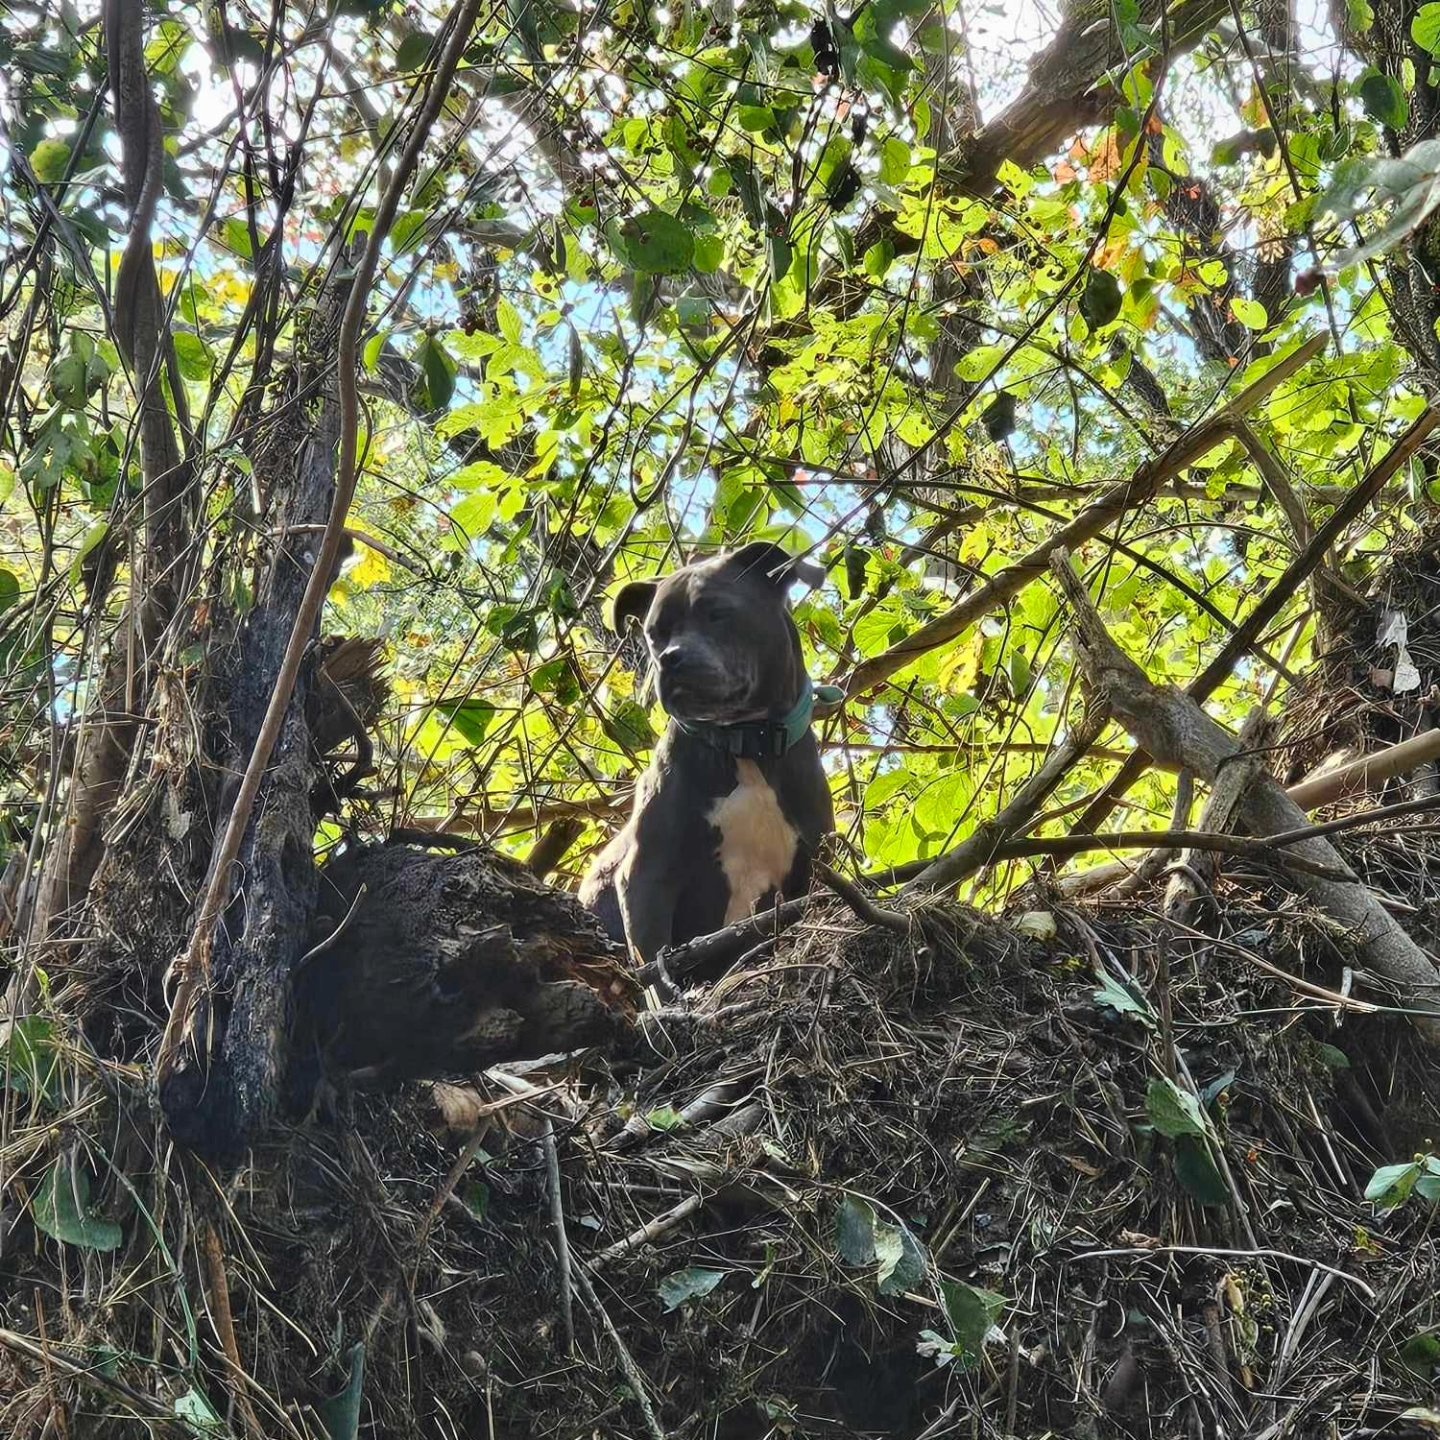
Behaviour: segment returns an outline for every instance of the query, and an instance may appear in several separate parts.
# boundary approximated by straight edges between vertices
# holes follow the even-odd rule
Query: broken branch
[[[1109,706],[1140,746],[1162,764],[1191,770],[1200,778],[1213,785],[1226,761],[1241,753],[1235,740],[1203,711],[1195,699],[1175,688],[1156,686],[1111,638],[1084,585],[1063,551],[1051,563],[1072,610],[1077,660],[1096,698]],[[1411,1016],[1424,1039],[1440,1044],[1440,976],[1432,959],[1420,949],[1364,884],[1354,881],[1300,875],[1297,886],[1349,934],[1370,970],[1390,983],[1415,1013]],[[1263,777],[1241,798],[1239,820],[1243,828],[1258,838],[1306,826],[1306,815],[1272,778]],[[1327,840],[1314,836],[1290,847],[1299,858],[1343,873],[1345,863]]]

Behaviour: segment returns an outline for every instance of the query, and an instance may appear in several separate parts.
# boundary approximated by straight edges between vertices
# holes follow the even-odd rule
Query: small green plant
[[[1440,1158],[1432,1154],[1418,1154],[1410,1161],[1379,1167],[1365,1188],[1365,1198],[1373,1202],[1380,1210],[1393,1210],[1414,1195],[1431,1202],[1440,1201]]]

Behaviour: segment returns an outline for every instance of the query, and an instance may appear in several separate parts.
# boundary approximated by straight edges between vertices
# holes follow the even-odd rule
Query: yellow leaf
[[[384,582],[390,578],[391,568],[389,561],[373,547],[360,544],[361,558],[348,572],[348,578],[352,586],[357,589],[366,589]]]
[[[986,559],[993,547],[993,542],[988,526],[982,522],[971,527],[965,532],[960,549],[960,558],[963,564],[978,565]]]
[[[937,674],[937,683],[949,693],[958,694],[969,690],[974,684],[978,675],[984,649],[984,637],[978,628],[947,655]]]

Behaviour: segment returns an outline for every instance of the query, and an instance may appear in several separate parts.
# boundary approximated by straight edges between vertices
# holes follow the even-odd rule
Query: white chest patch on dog
[[[753,760],[737,760],[738,784],[734,790],[714,804],[707,817],[720,833],[718,856],[730,893],[725,919],[727,925],[748,917],[765,893],[779,889],[792,869],[798,844],[798,833],[781,812],[777,795]]]

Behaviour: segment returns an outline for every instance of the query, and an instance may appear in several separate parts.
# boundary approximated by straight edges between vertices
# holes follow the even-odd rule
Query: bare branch
[[[1114,642],[1064,551],[1055,554],[1051,564],[1071,606],[1077,659],[1097,700],[1107,705],[1150,755],[1172,768],[1187,768],[1212,786],[1229,760],[1242,754],[1235,740],[1205,714],[1196,701],[1172,686],[1156,686]],[[1440,1045],[1440,971],[1361,882],[1298,874],[1295,884],[1348,934],[1373,973],[1393,986],[1425,1040]],[[1306,815],[1272,778],[1264,777],[1241,798],[1240,823],[1252,835],[1263,837],[1305,826]],[[1300,859],[1346,875],[1350,873],[1342,857],[1324,837],[1312,837],[1289,848]]]
[[[961,601],[883,653],[859,663],[843,683],[847,698],[868,692],[920,656],[957,638],[980,618],[1012,598],[1046,569],[1052,553],[1090,540],[1129,511],[1149,502],[1164,485],[1233,434],[1233,420],[1246,414],[1325,349],[1328,337],[1318,334],[1246,388],[1213,417],[1190,428],[1163,453],[1140,467],[1131,478],[1110,488],[1020,560],[1002,569]],[[1255,636],[1247,635],[1240,650],[1248,649]]]

